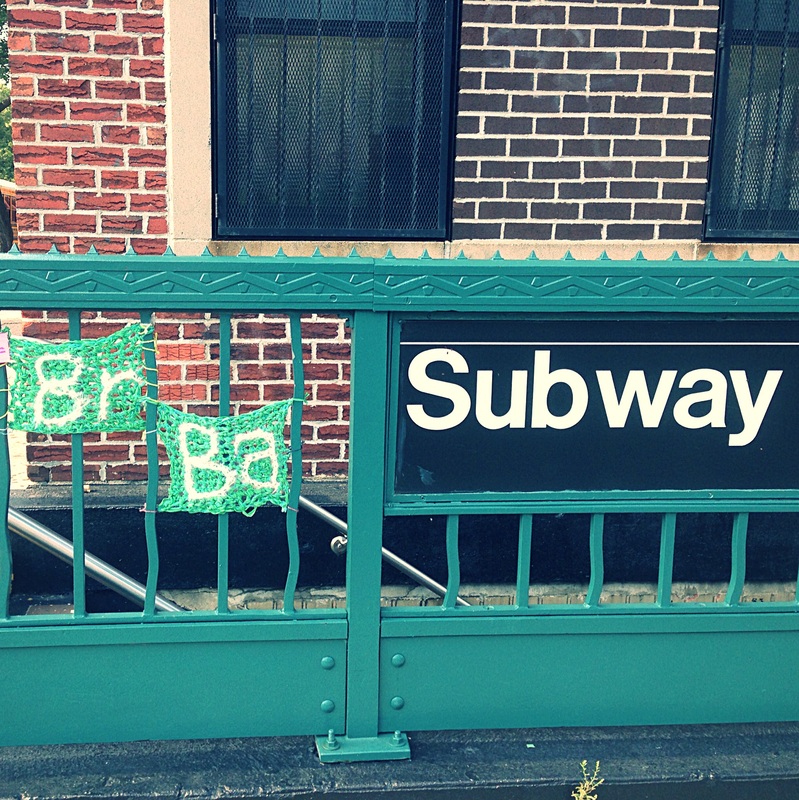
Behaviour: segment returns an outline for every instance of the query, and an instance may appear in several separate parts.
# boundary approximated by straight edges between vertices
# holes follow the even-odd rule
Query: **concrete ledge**
[[[134,483],[114,484],[108,483],[86,484],[84,488],[84,505],[88,508],[133,509],[142,507],[146,494],[146,483]],[[67,510],[71,508],[71,484],[54,484],[42,483],[11,491],[11,505],[20,511],[43,510]],[[325,506],[347,506],[347,480],[304,480],[302,494],[318,504]],[[163,482],[159,487],[159,496],[166,495],[169,486]]]
[[[687,800],[723,797],[727,800],[773,800],[799,796],[799,723],[586,729],[433,732],[410,734],[412,759],[405,762],[377,762],[322,765],[317,758],[312,737],[186,741],[0,748],[0,800],[109,799],[152,800],[163,798],[274,798],[286,800],[325,797],[329,800],[395,798],[411,799],[432,796],[437,800],[468,797],[474,800],[567,800],[580,777],[580,761],[599,762],[605,782],[598,791],[599,800]]]

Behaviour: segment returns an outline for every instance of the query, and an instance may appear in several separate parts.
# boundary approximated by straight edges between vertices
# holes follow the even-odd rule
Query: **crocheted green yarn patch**
[[[142,389],[146,384],[143,356],[143,342],[152,329],[150,325],[137,324],[128,326],[104,338],[60,343],[51,343],[22,338],[11,338],[9,344],[14,377],[9,396],[9,427],[32,432],[73,434],[82,433],[144,430],[145,424],[142,411],[145,400]]]
[[[258,410],[233,417],[209,418],[183,412],[163,404],[158,405],[157,428],[170,460],[170,487],[168,495],[159,504],[158,511],[182,511],[218,514],[238,511],[250,517],[258,507],[268,504],[278,505],[285,510],[288,503],[287,449],[284,438],[284,430],[291,400],[269,404]]]

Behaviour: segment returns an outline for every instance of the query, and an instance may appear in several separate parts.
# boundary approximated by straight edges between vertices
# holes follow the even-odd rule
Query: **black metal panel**
[[[799,430],[794,423],[795,399],[799,391],[799,326],[785,320],[595,321],[459,320],[403,320],[399,344],[397,439],[394,488],[397,495],[433,495],[476,492],[717,490],[722,489],[791,489],[799,485]]]
[[[457,3],[449,0],[220,0],[217,16],[215,150],[217,204],[216,231],[221,238],[446,238],[453,148],[454,63]]]
[[[722,6],[712,151],[706,218],[706,238],[713,240],[789,240],[799,238],[799,0],[726,0]]]

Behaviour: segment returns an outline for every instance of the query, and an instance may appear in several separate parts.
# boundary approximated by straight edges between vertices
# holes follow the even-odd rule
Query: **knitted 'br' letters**
[[[139,324],[128,326],[106,337],[90,340],[55,343],[19,338],[10,338],[11,367],[14,374],[9,400],[9,427],[30,432],[70,434],[143,430],[145,426],[143,414],[145,377],[143,344],[152,326]]]

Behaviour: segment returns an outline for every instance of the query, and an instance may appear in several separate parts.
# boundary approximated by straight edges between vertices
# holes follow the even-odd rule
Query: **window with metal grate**
[[[711,163],[705,222],[705,237],[710,240],[770,240],[799,238],[799,0],[722,0]]]
[[[456,0],[219,0],[214,24],[216,41],[215,152],[216,234],[224,238],[446,238],[451,195],[455,77]]]

